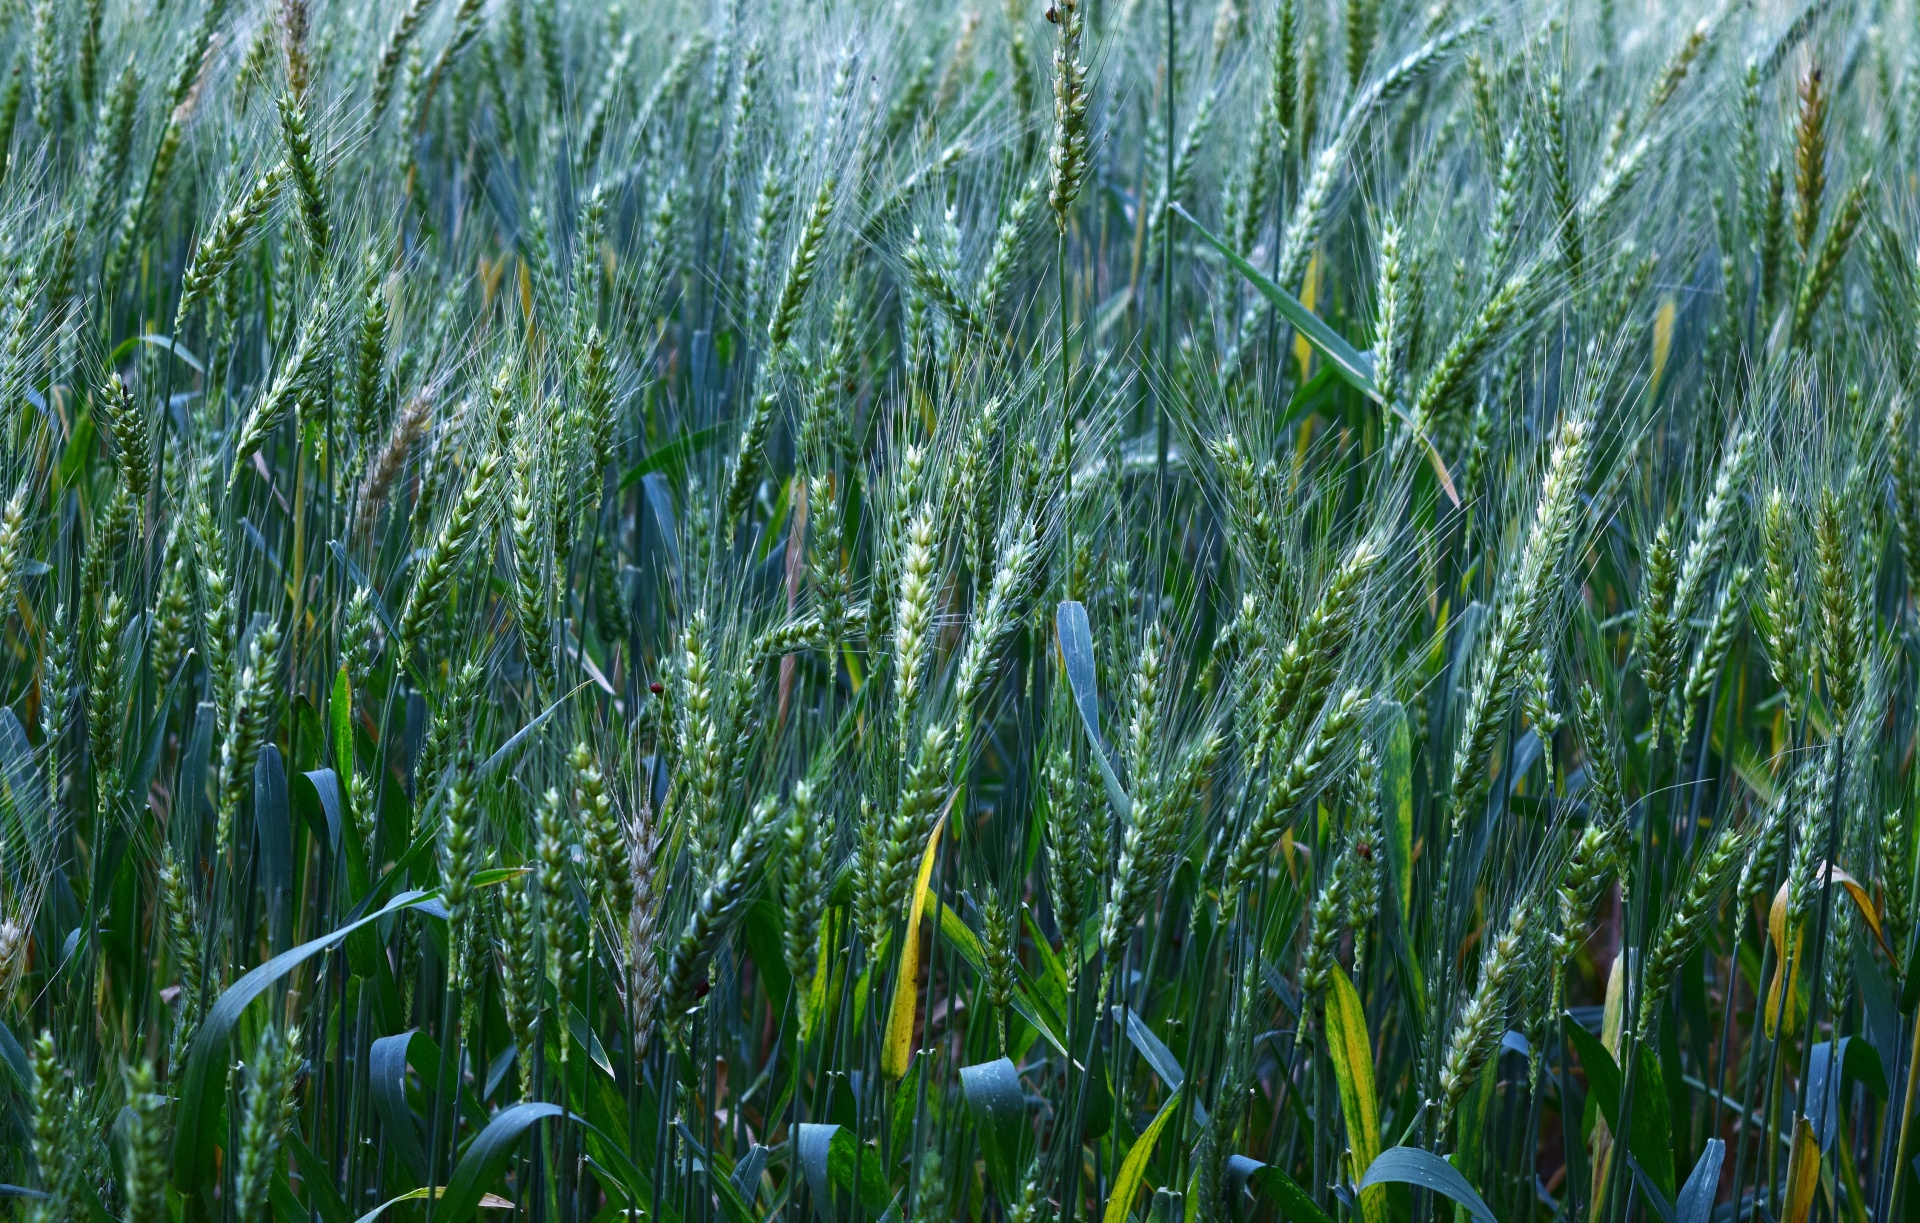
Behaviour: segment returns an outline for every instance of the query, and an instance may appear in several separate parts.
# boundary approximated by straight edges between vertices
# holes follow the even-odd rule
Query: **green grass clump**
[[[1915,916],[1920,554],[1920,37],[1904,0],[1664,5],[1307,0],[939,6],[530,0],[2,0],[0,65],[0,1212],[41,1223],[466,1223],[477,1215],[586,1223],[925,1222],[1920,1223],[1920,955]]]

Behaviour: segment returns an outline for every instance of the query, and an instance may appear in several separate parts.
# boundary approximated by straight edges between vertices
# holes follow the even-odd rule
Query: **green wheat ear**
[[[1915,453],[1918,28],[1887,11],[1838,41],[1832,6],[1301,3],[667,4],[656,1],[17,0],[0,6],[0,1030],[0,1183],[29,1223],[241,1223],[399,1214],[466,1223],[509,1205],[529,1223],[862,1215],[908,1223],[1336,1216],[1386,1223],[1407,1203],[1485,1222],[1696,1220],[1749,1201],[1799,1223],[1830,1207],[1866,1220],[1910,1215],[1920,1082],[1881,1040],[1913,993],[1920,466]],[[1597,1098],[1582,1125],[1557,1115],[1569,1073]]]

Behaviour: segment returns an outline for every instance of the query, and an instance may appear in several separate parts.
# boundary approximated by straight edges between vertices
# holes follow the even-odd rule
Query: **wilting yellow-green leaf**
[[[1592,1171],[1589,1217],[1602,1217],[1610,1175],[1613,1138],[1610,1128],[1603,1116],[1595,1119],[1590,1139],[1590,1155]],[[1624,1006],[1624,957],[1616,956],[1610,970],[1604,1001],[1601,1039],[1603,1046],[1610,1055],[1618,1058]]]
[[[1787,1183],[1782,1223],[1807,1223],[1819,1181],[1821,1156],[1818,1140],[1807,1118],[1803,1115],[1797,1119],[1787,1174]]]
[[[814,970],[808,988],[798,995],[799,1038],[803,1043],[811,1037],[817,1017],[824,1011],[833,964],[831,953],[834,942],[834,922],[832,913],[828,913],[819,928]]]
[[[1358,1182],[1379,1152],[1379,1131],[1371,1047],[1363,1005],[1347,974],[1336,966],[1330,974],[1326,1000],[1327,1042],[1336,1077],[1352,1160],[1351,1177]],[[1376,1186],[1361,1192],[1360,1201],[1365,1223],[1384,1223],[1386,1215],[1385,1187]]]
[[[917,1008],[920,952],[919,925],[926,900],[937,849],[946,816],[943,812],[928,839],[921,861],[909,908],[882,1054],[882,1071],[888,1078],[899,1079],[905,1075],[910,1059]]]
[[[1103,1223],[1124,1223],[1144,1179],[1146,1167],[1158,1138],[1175,1111],[1179,1098],[1178,1093],[1170,1093],[1160,1110],[1128,1152],[1120,1166],[1103,1217]]]
[[[1609,1054],[1617,1059],[1620,1054],[1620,1043],[1624,1012],[1624,984],[1623,959],[1617,955],[1611,966],[1603,1006],[1601,1040]]]

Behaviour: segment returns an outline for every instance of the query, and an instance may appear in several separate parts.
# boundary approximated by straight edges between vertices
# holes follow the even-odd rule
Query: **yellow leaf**
[[[1352,1156],[1351,1179],[1358,1183],[1379,1153],[1379,1129],[1370,1041],[1363,1005],[1347,974],[1336,966],[1330,973],[1325,1005],[1326,1032],[1330,1056],[1333,1063]],[[1385,1223],[1387,1212],[1383,1186],[1373,1186],[1361,1192],[1360,1199],[1364,1223]]]
[[[1321,271],[1321,254],[1316,250],[1309,263],[1301,289],[1300,300],[1308,311],[1316,310]],[[1299,378],[1304,384],[1310,370],[1313,353],[1313,348],[1305,336],[1296,334],[1294,345],[1294,355],[1299,367]]]
[[[921,861],[909,909],[882,1054],[882,1071],[887,1078],[903,1078],[909,1065],[917,1008],[920,951],[919,924],[926,900],[937,849],[946,816],[943,811],[928,839]]]
[[[1781,1003],[1782,983],[1786,979],[1788,989],[1783,1026],[1789,1035],[1796,1030],[1798,1015],[1804,1001],[1804,989],[1801,979],[1805,929],[1793,929],[1791,955],[1788,951],[1788,928],[1789,884],[1784,882],[1774,896],[1769,912],[1768,927],[1778,967],[1769,990],[1764,1017],[1766,1033],[1772,1039],[1783,1020]],[[1897,961],[1888,947],[1878,914],[1872,900],[1863,885],[1843,868],[1829,865],[1827,870],[1830,881],[1841,885],[1890,957]]]
[[[1676,315],[1676,303],[1671,295],[1663,298],[1656,311],[1653,330],[1652,365],[1649,387],[1657,391],[1661,383],[1662,375],[1670,353]]]
[[[1821,1158],[1818,1141],[1807,1118],[1803,1115],[1797,1119],[1787,1174],[1787,1185],[1782,1223],[1807,1223],[1819,1182]]]
[[[1859,912],[1874,932],[1883,949],[1895,963],[1900,963],[1888,944],[1874,903],[1863,885],[1842,867],[1829,866],[1829,876],[1832,881],[1841,884],[1856,905]]]
[[[1783,1019],[1786,1032],[1791,1033],[1794,1029],[1798,998],[1799,953],[1804,941],[1800,931],[1794,931],[1792,954],[1787,951],[1788,896],[1789,885],[1783,882],[1773,899],[1769,912],[1768,927],[1773,946],[1776,969],[1768,992],[1763,1015],[1764,1028],[1769,1038],[1776,1038]],[[1783,981],[1787,984],[1785,1007],[1781,1000]]]
[[[447,1186],[419,1187],[390,1199],[360,1217],[355,1223],[372,1223],[391,1207],[405,1202],[428,1199],[437,1200],[445,1194]],[[481,1209],[508,1210],[516,1209],[514,1203],[491,1192],[485,1192],[478,1204]]]
[[[1603,1007],[1602,1042],[1609,1053],[1618,1058],[1623,1015],[1624,984],[1623,959],[1617,955],[1610,969]]]
[[[1144,1178],[1147,1164],[1158,1137],[1174,1113],[1180,1096],[1173,1092],[1143,1133],[1129,1150],[1120,1166],[1103,1217],[1103,1223],[1125,1223]]]
[[[1788,1000],[1784,1022],[1790,1036],[1799,1021],[1799,1011],[1805,1000],[1801,983],[1802,953],[1807,947],[1807,930],[1793,930],[1793,954],[1788,957],[1788,883],[1782,883],[1766,916],[1766,931],[1774,943],[1774,961],[1781,969],[1774,971],[1774,982],[1766,991],[1766,1035],[1772,1040],[1775,1026],[1781,1024],[1780,985],[1784,976],[1788,982]],[[1886,951],[1896,965],[1899,959],[1887,945],[1887,936],[1880,925],[1880,913],[1857,879],[1838,866],[1827,866],[1826,877],[1843,887]],[[1818,879],[1819,867],[1815,866],[1813,879]]]

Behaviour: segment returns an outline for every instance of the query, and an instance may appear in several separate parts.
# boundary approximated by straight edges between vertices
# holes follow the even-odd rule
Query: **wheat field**
[[[1920,948],[1914,916],[1920,691],[1920,11],[1913,0],[1026,0],[925,7],[868,0],[0,0],[0,1213],[34,1223],[1130,1223],[1912,1223],[1920,1218]]]

